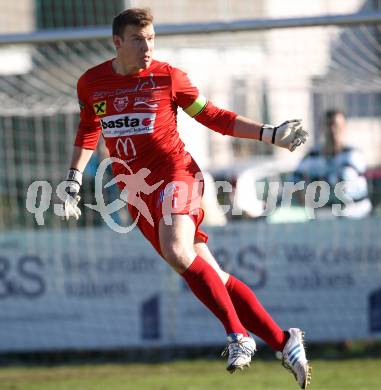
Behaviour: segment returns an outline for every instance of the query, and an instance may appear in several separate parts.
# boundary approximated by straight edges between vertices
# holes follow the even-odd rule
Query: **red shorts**
[[[140,191],[139,197],[147,207],[144,211],[141,207],[137,208],[128,201],[128,209],[134,221],[138,218],[137,225],[143,234],[161,256],[162,256],[159,239],[159,222],[163,217],[165,223],[170,224],[171,220],[171,215],[178,214],[189,215],[193,220],[196,228],[195,235],[195,239],[200,242],[207,242],[209,236],[203,231],[199,227],[204,217],[204,212],[201,206],[201,202],[203,191],[203,178],[199,173],[196,177],[189,175],[178,177],[175,180],[165,181],[156,189],[152,192],[147,194]]]

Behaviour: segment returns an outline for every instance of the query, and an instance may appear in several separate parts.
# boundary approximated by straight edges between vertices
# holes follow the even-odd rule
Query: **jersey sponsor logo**
[[[120,88],[113,90],[99,91],[95,91],[93,94],[93,99],[99,99],[109,97],[113,97],[121,95],[125,95],[132,92],[136,92],[137,90],[137,86],[133,87],[135,88]]]
[[[101,101],[93,103],[93,106],[95,114],[99,116],[107,114],[106,113],[106,101],[104,100],[102,101]]]
[[[128,96],[123,96],[125,97],[116,97],[113,102],[113,105],[116,110],[116,111],[120,112],[124,110],[127,107],[129,99],[128,100]]]
[[[158,103],[153,103],[155,102],[149,99],[151,98],[145,97],[136,97],[135,100],[134,104],[134,108],[148,109],[152,109],[153,110],[158,108]]]
[[[136,159],[137,155],[137,152],[134,143],[131,138],[124,138],[126,139],[119,138],[117,141],[116,146],[116,150],[120,158],[127,162],[129,162]]]
[[[153,73],[151,73],[148,80],[144,80],[141,84],[139,80],[138,90],[142,91],[147,90],[155,89],[156,87],[156,82],[154,81],[154,77]]]
[[[108,97],[115,97],[121,95],[125,95],[131,93],[136,93],[140,91],[147,92],[157,88],[156,82],[154,80],[154,76],[152,72],[149,77],[139,78],[135,86],[131,88],[119,88],[110,90],[96,91],[93,94],[93,99],[100,99]]]
[[[104,137],[113,137],[128,136],[152,133],[154,128],[155,118],[156,120],[156,114],[150,113],[128,113],[123,115],[115,115],[104,117],[100,121],[103,129],[103,133]]]

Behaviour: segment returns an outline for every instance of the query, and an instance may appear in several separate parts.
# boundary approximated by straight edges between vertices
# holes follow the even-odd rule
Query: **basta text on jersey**
[[[162,80],[159,86],[153,73],[147,77],[137,78],[135,87],[129,88],[118,88],[114,90],[102,91],[96,91],[93,95],[93,105],[95,113],[99,118],[104,137],[119,137],[144,134],[148,134],[153,132],[156,118],[156,112],[159,107],[162,90],[167,88],[168,84],[162,82],[167,80]],[[114,115],[107,115],[110,113]]]

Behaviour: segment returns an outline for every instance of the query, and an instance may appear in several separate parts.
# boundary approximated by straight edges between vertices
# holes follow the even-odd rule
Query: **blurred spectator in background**
[[[83,179],[83,191],[82,195],[83,203],[94,204],[98,203],[95,197],[95,179],[100,163],[105,159],[110,157],[103,139],[101,138],[97,146],[97,147],[85,169]],[[108,187],[104,187],[113,177],[111,166],[109,164],[103,176],[102,192],[105,203],[107,205],[120,198],[120,191],[116,184]],[[83,226],[93,225],[94,226],[99,226],[105,224],[100,213],[94,211],[89,208],[84,208],[83,212],[87,217],[82,219]],[[110,214],[112,218],[118,225],[126,226],[131,223],[131,218],[126,208],[122,208]]]
[[[366,216],[371,212],[372,207],[368,194],[367,181],[365,176],[366,166],[364,158],[360,150],[348,145],[346,139],[346,120],[343,112],[336,109],[331,109],[325,112],[325,126],[323,136],[323,142],[312,149],[302,160],[296,170],[295,175],[295,181],[305,181],[305,189],[309,183],[316,181],[326,181],[331,186],[330,197],[327,207],[333,204],[342,203],[335,195],[333,190],[336,184],[343,181],[345,182],[344,191],[345,198],[351,200],[343,209],[342,215],[347,217],[356,218],[361,218]],[[299,202],[304,203],[305,197],[299,197]]]

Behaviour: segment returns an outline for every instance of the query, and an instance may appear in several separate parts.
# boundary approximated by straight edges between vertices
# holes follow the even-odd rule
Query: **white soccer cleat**
[[[310,382],[311,378],[311,368],[307,360],[305,351],[303,338],[304,334],[300,329],[296,328],[290,328],[288,331],[290,335],[289,339],[286,344],[283,350],[282,355],[282,365],[292,373],[302,389],[305,389]]]
[[[227,369],[230,373],[234,373],[237,369],[242,370],[246,367],[250,366],[251,359],[254,354],[256,350],[256,344],[253,338],[249,336],[243,336],[243,334],[236,333],[232,333],[227,336],[227,341],[228,343],[221,355],[226,356],[228,355]]]

